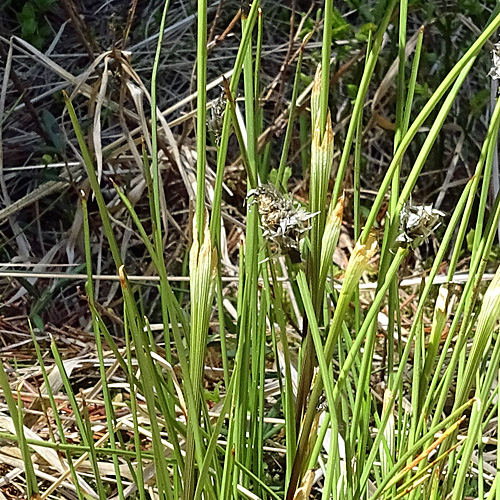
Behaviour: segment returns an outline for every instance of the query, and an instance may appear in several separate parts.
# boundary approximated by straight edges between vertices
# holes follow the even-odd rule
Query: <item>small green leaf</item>
[[[35,10],[33,5],[30,1],[24,5],[20,15],[22,19],[27,20],[25,19],[30,19],[30,18],[34,20],[36,16],[35,15]]]
[[[35,328],[36,328],[41,332],[45,331],[44,330],[44,323],[41,317],[37,314],[33,314],[30,318]]]
[[[368,39],[370,32],[375,32],[376,28],[376,26],[372,23],[367,23],[361,27],[358,33],[355,34],[357,40],[362,42],[366,42]]]
[[[292,170],[291,167],[287,166],[285,169],[283,176],[283,185],[286,186],[287,186],[289,180],[292,174]]]
[[[289,180],[292,174],[292,169],[288,166],[284,169],[282,185],[287,186]],[[277,186],[278,180],[278,170],[273,168],[269,174],[269,178],[270,182],[274,185]]]
[[[355,99],[357,95],[358,91],[358,86],[353,84],[348,84],[347,87],[347,92],[349,96],[351,99]]]
[[[23,37],[28,37],[34,34],[36,31],[38,25],[36,19],[33,17],[27,17],[29,18],[24,18],[22,22],[22,28],[21,32]]]
[[[475,234],[475,230],[473,229],[471,230],[470,230],[466,237],[467,247],[468,251],[472,251],[473,247],[474,240]]]
[[[42,110],[42,120],[44,127],[52,142],[54,146],[58,152],[64,152],[64,142],[62,136],[62,134],[56,119],[52,113],[47,110]]]

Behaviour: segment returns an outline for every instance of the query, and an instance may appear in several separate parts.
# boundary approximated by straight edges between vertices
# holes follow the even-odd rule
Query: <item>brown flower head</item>
[[[430,236],[435,229],[441,225],[440,218],[446,215],[442,212],[432,208],[432,205],[413,205],[410,203],[406,203],[401,210],[400,217],[399,233],[396,239],[396,243],[417,245]]]
[[[500,80],[500,42],[495,44],[493,49],[492,52],[492,67],[489,73],[489,76],[494,80]]]
[[[248,197],[255,196],[253,203],[257,203],[263,230],[263,235],[280,253],[285,254],[292,252],[299,253],[299,242],[302,234],[308,230],[307,221],[318,214],[312,214],[303,209],[299,204],[293,202],[290,198],[286,197],[276,189],[274,185],[270,184],[265,184],[248,192]]]
[[[210,116],[207,117],[207,128],[209,132],[213,133],[217,145],[219,145],[222,133],[223,123],[224,119],[224,115],[227,101],[223,90],[222,93],[215,99],[211,101],[210,112]]]

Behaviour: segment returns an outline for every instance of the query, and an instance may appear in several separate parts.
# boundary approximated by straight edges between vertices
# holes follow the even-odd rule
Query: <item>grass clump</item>
[[[84,301],[90,316],[96,354],[92,361],[62,356],[60,339],[50,337],[51,372],[38,334],[45,327],[37,309],[30,332],[43,385],[25,411],[22,379],[13,391],[7,363],[0,369],[0,383],[7,407],[1,437],[21,451],[14,466],[23,473],[27,498],[174,499],[250,498],[421,499],[497,498],[500,493],[496,472],[498,462],[499,270],[491,259],[500,219],[500,196],[489,188],[495,167],[500,111],[496,96],[474,165],[449,211],[426,200],[429,190],[419,188],[445,127],[478,58],[500,25],[497,11],[446,69],[446,73],[430,94],[417,85],[426,33],[414,26],[407,1],[376,2],[372,10],[360,9],[359,16],[374,23],[359,29],[355,59],[358,79],[349,86],[348,113],[337,109],[333,43],[354,29],[329,0],[315,19],[305,14],[297,38],[291,37],[289,54],[296,51],[296,65],[279,160],[271,161],[276,146],[270,138],[262,92],[266,9],[258,0],[243,4],[231,26],[241,26],[233,67],[221,80],[224,104],[207,98],[210,37],[207,1],[198,0],[197,23],[195,141],[186,145],[161,112],[158,90],[163,38],[172,4],[163,3],[149,92],[125,53],[105,52],[93,65],[104,67],[98,87],[79,82],[76,90],[90,93],[95,113],[90,129],[81,119],[76,94],[62,93],[85,173],[85,183],[79,194],[83,254],[86,267]],[[178,224],[168,206],[169,186],[165,184],[165,163],[176,165],[189,197],[187,232],[191,244],[180,259],[188,286],[173,286],[166,260],[172,223]],[[99,220],[121,293],[110,290],[107,305],[99,295],[92,224]],[[360,186],[371,161],[369,127],[373,121],[390,129],[378,153],[388,158],[385,169],[367,190]],[[158,278],[148,295],[127,270],[132,266],[128,244],[132,237],[139,242],[148,274]],[[105,172],[107,153],[118,158],[127,152],[141,172],[133,185]],[[103,144],[100,111],[105,108],[118,113],[126,144]],[[236,172],[243,178],[240,220],[227,209],[228,180]],[[118,103],[108,99],[106,83],[114,63],[126,77]],[[83,368],[95,371],[97,382],[90,388],[76,388],[71,372]],[[386,50],[395,52],[397,57],[375,91]],[[405,268],[427,265],[407,293]],[[391,87],[390,118],[384,118],[378,105]],[[291,170],[299,158],[306,168],[302,180]],[[135,112],[124,107],[126,91],[135,99]],[[422,257],[427,239],[435,245],[427,260]],[[349,241],[351,249],[338,256],[341,239]],[[133,118],[139,123],[137,137],[126,125]],[[302,74],[315,57],[314,77]],[[44,450],[57,450],[57,466]]]

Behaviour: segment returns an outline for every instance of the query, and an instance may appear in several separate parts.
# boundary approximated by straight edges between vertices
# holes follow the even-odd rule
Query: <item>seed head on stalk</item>
[[[400,221],[398,235],[396,238],[396,244],[407,244],[415,248],[424,240],[428,238],[441,224],[440,218],[446,215],[443,212],[432,208],[432,205],[414,205],[410,203],[406,203],[403,207],[400,214]]]
[[[290,198],[286,197],[271,184],[265,184],[248,192],[248,197],[254,197],[253,203],[257,203],[263,230],[263,235],[281,255],[289,254],[293,262],[300,262],[300,250],[299,245],[301,236],[308,230],[307,221],[318,214],[308,212],[298,204],[293,202]]]

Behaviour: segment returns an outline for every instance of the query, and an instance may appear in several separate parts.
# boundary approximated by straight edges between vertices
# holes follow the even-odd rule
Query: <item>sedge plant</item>
[[[302,105],[302,70],[312,33],[304,34],[300,48],[281,159],[270,172],[258,139],[263,127],[261,80],[265,10],[258,0],[242,3],[240,41],[230,80],[224,82],[225,110],[216,147],[216,174],[211,204],[206,200],[207,132],[207,1],[198,0],[196,71],[197,95],[196,132],[196,198],[192,204],[188,302],[172,291],[165,262],[165,242],[161,203],[162,179],[158,157],[156,81],[169,2],[164,3],[151,89],[151,147],[144,146],[141,168],[146,182],[151,224],[146,225],[121,185],[113,185],[159,278],[162,334],[156,338],[140,304],[141,288],[128,279],[127,267],[96,172],[96,160],[69,96],[64,98],[121,286],[124,348],[119,348],[106,326],[93,293],[92,251],[87,208],[87,195],[83,196],[87,277],[86,294],[96,341],[102,396],[106,410],[105,439],[96,441],[85,398],[73,392],[68,372],[54,341],[51,349],[76,421],[80,444],[67,443],[62,422],[54,418],[59,437],[44,445],[57,449],[78,498],[113,498],[210,499],[253,498],[290,500],[314,497],[328,499],[459,499],[476,484],[483,498],[500,498],[500,483],[476,472],[475,459],[484,470],[483,434],[498,420],[499,307],[499,270],[486,290],[482,280],[491,256],[500,217],[498,196],[488,211],[489,180],[500,120],[498,104],[491,115],[473,176],[468,180],[439,233],[439,249],[414,298],[414,316],[408,329],[402,323],[400,277],[406,260],[436,227],[436,212],[421,206],[419,223],[409,227],[412,196],[426,162],[463,85],[484,46],[500,25],[500,14],[496,13],[420,109],[415,109],[415,95],[425,31],[419,30],[409,78],[407,72],[408,2],[376,2],[382,13],[368,35],[360,78],[343,141],[334,135],[330,80],[334,1],[324,1],[321,59],[313,79],[307,112]],[[363,151],[363,112],[388,30],[397,30],[396,117],[391,160],[368,211],[361,211],[360,185]],[[230,325],[222,261],[223,189],[230,136],[235,133],[247,186],[245,227],[240,251],[235,321]],[[296,119],[302,131],[310,123],[308,187],[306,205],[298,208],[289,195],[287,160]],[[40,494],[30,455],[38,443],[24,434],[21,401],[10,388],[6,372],[1,369],[0,381],[16,432],[0,435],[18,443],[25,466],[27,493],[36,499]],[[110,351],[128,388],[127,409],[134,435],[125,443],[102,352]],[[223,370],[220,402],[211,406],[206,398],[205,357],[210,329],[218,331]],[[334,280],[333,256],[345,218],[354,221],[354,245],[340,283]],[[470,224],[475,227],[468,278],[458,291],[453,282]],[[427,134],[405,179],[401,174],[406,152],[422,129]],[[384,367],[375,361],[380,335],[378,319],[383,308],[389,320],[384,333]],[[81,479],[78,458],[85,453],[94,477],[91,487]],[[111,487],[100,475],[104,460],[111,462],[116,479]],[[343,193],[352,167],[354,209]],[[368,275],[372,277],[373,293],[364,293],[359,284]],[[446,283],[439,286],[433,281],[447,261]],[[283,212],[277,214],[263,206],[268,196]],[[382,373],[382,396],[376,392],[374,372]],[[273,478],[268,469],[273,461],[280,464],[279,479]],[[55,417],[58,404],[49,389],[48,402]],[[234,332],[232,357],[228,347],[229,330]],[[124,466],[132,480],[120,478]],[[387,214],[380,218],[381,208],[387,200]],[[275,233],[269,218],[278,217]],[[293,262],[290,244],[300,257]],[[40,364],[44,362],[33,335]],[[147,436],[147,448],[139,436]]]

